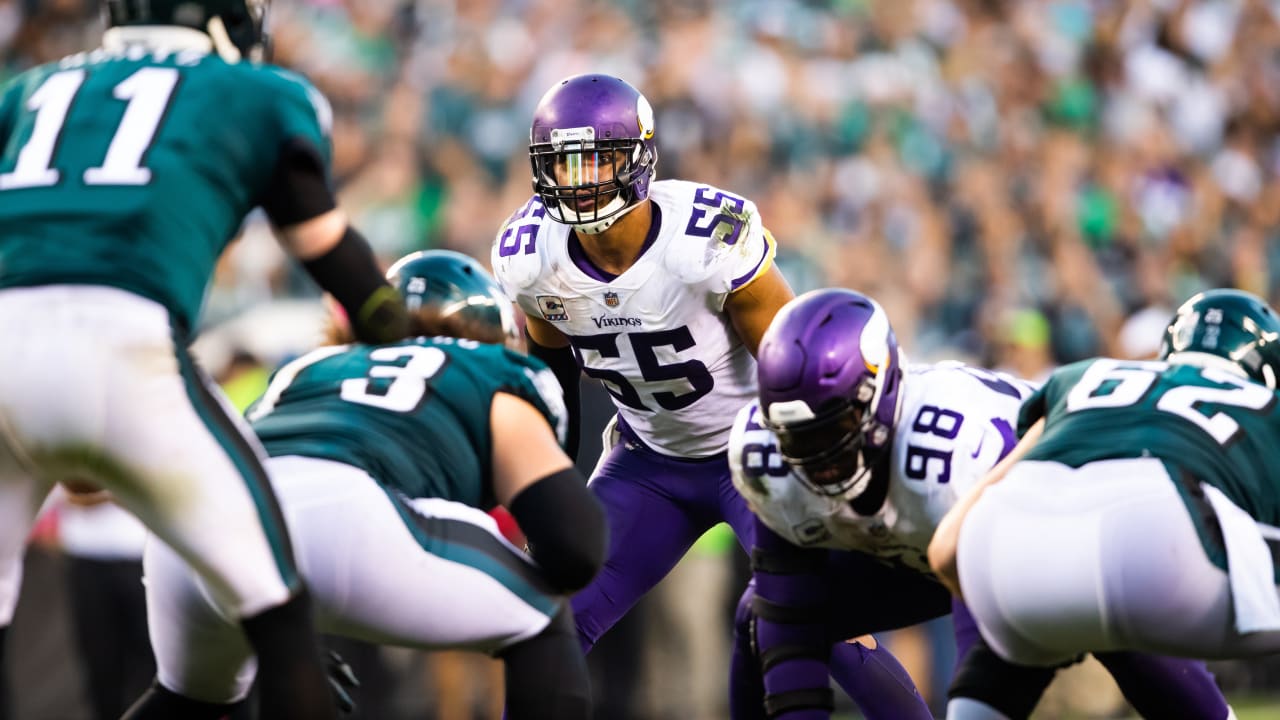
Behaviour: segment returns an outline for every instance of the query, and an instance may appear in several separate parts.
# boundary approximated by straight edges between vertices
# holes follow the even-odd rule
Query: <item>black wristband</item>
[[[303,263],[308,272],[322,288],[331,293],[347,313],[352,331],[358,341],[372,344],[390,342],[404,338],[409,332],[409,316],[399,292],[387,283],[367,242],[355,229],[348,226],[341,240],[325,254]]]
[[[571,347],[553,348],[539,344],[526,331],[526,337],[529,354],[545,363],[560,383],[563,392],[567,415],[566,439],[564,445],[565,452],[571,459],[576,460],[580,442],[581,420],[579,380],[581,375],[581,371]]]
[[[531,554],[549,580],[560,592],[573,592],[586,586],[602,566],[608,546],[608,533],[606,517],[602,506],[586,487],[584,478],[575,468],[569,468],[541,478],[519,493],[509,504],[509,509],[526,537]]]

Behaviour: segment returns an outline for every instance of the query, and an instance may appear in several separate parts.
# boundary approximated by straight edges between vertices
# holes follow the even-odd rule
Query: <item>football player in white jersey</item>
[[[612,536],[605,568],[573,601],[578,634],[587,650],[677,563],[697,537],[719,521],[728,521],[745,547],[751,545],[751,513],[732,487],[726,453],[733,414],[756,394],[754,351],[771,318],[794,295],[773,262],[776,244],[750,200],[714,187],[685,181],[653,179],[657,154],[653,111],[645,97],[623,80],[605,75],[576,75],[555,84],[538,103],[532,123],[530,151],[535,195],[509,218],[496,237],[491,257],[495,276],[526,314],[530,352],[552,367],[565,390],[570,416],[570,452],[577,451],[579,375],[600,379],[618,407],[609,445],[589,484],[606,509]],[[916,715],[900,710],[886,717],[927,717],[914,687],[856,670],[840,682],[856,696],[890,693],[915,704]],[[874,653],[883,663],[850,663],[858,668],[900,667],[885,651],[848,647],[839,653]]]
[[[760,663],[735,662],[735,684],[765,695],[770,717],[803,720],[830,717],[817,702],[827,691],[826,649],[832,639],[901,627],[944,614],[951,609],[945,590],[930,569],[926,552],[933,532],[947,511],[1015,445],[1018,410],[1034,388],[1010,376],[951,362],[907,366],[885,313],[872,299],[848,289],[826,289],[805,294],[783,307],[762,339],[759,352],[759,400],[748,404],[737,416],[729,442],[733,481],[758,516],[753,553],[754,585],[741,605],[737,654],[757,654]],[[981,641],[967,609],[955,605],[960,668],[951,690],[948,718],[1011,718],[1029,715],[1056,669],[1014,666],[993,655]],[[1099,654],[1138,710],[1148,717],[1226,718],[1229,709],[1202,663],[1129,653]],[[878,571],[868,571],[860,560],[869,555],[882,561]]]

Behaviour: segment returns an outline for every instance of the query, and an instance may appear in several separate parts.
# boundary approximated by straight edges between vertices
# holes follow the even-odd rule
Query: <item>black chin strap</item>
[[[864,492],[850,501],[850,505],[859,515],[870,516],[878,512],[886,500],[889,487],[890,473],[890,448],[886,447],[877,452],[876,456],[870,459],[874,464],[871,470],[871,477]],[[864,461],[868,460],[864,451]]]

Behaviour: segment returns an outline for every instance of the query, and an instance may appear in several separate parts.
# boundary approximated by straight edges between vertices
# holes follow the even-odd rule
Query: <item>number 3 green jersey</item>
[[[0,100],[0,287],[71,283],[115,286],[163,303],[182,327],[193,327],[217,258],[270,187],[282,147],[287,143],[307,142],[328,169],[328,107],[321,95],[301,77],[273,67],[246,63],[228,64],[216,55],[193,51],[163,52],[132,45],[114,53],[98,49],[30,70],[8,83]]]
[[[509,393],[537,407],[563,442],[565,422],[564,402],[559,384],[541,362],[498,346],[440,337],[418,338],[383,346],[350,345],[320,348],[284,366],[277,372],[263,397],[246,414],[270,456],[300,455],[338,461],[363,469],[381,483],[414,498],[443,498],[487,510],[495,504],[491,475],[492,446],[490,407],[495,393]]]
[[[1044,434],[1024,459],[1053,461],[1076,467],[1096,460],[1149,457],[1162,459],[1172,477],[1189,477],[1213,485],[1260,523],[1280,526],[1280,409],[1276,391],[1220,368],[1137,361],[1099,359],[1072,364],[1059,369],[1021,408],[1020,432],[1042,417],[1046,419]],[[1201,513],[1191,506],[1186,484],[1176,483],[1204,540],[1206,534]],[[1221,548],[1206,542],[1210,558],[1225,568]]]

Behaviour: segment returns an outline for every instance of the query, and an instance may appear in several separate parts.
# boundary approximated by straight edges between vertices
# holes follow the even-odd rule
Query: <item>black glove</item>
[[[349,691],[359,688],[360,684],[352,669],[336,651],[328,650],[326,656],[326,673],[335,704],[344,714],[351,714],[356,708],[355,702]]]

